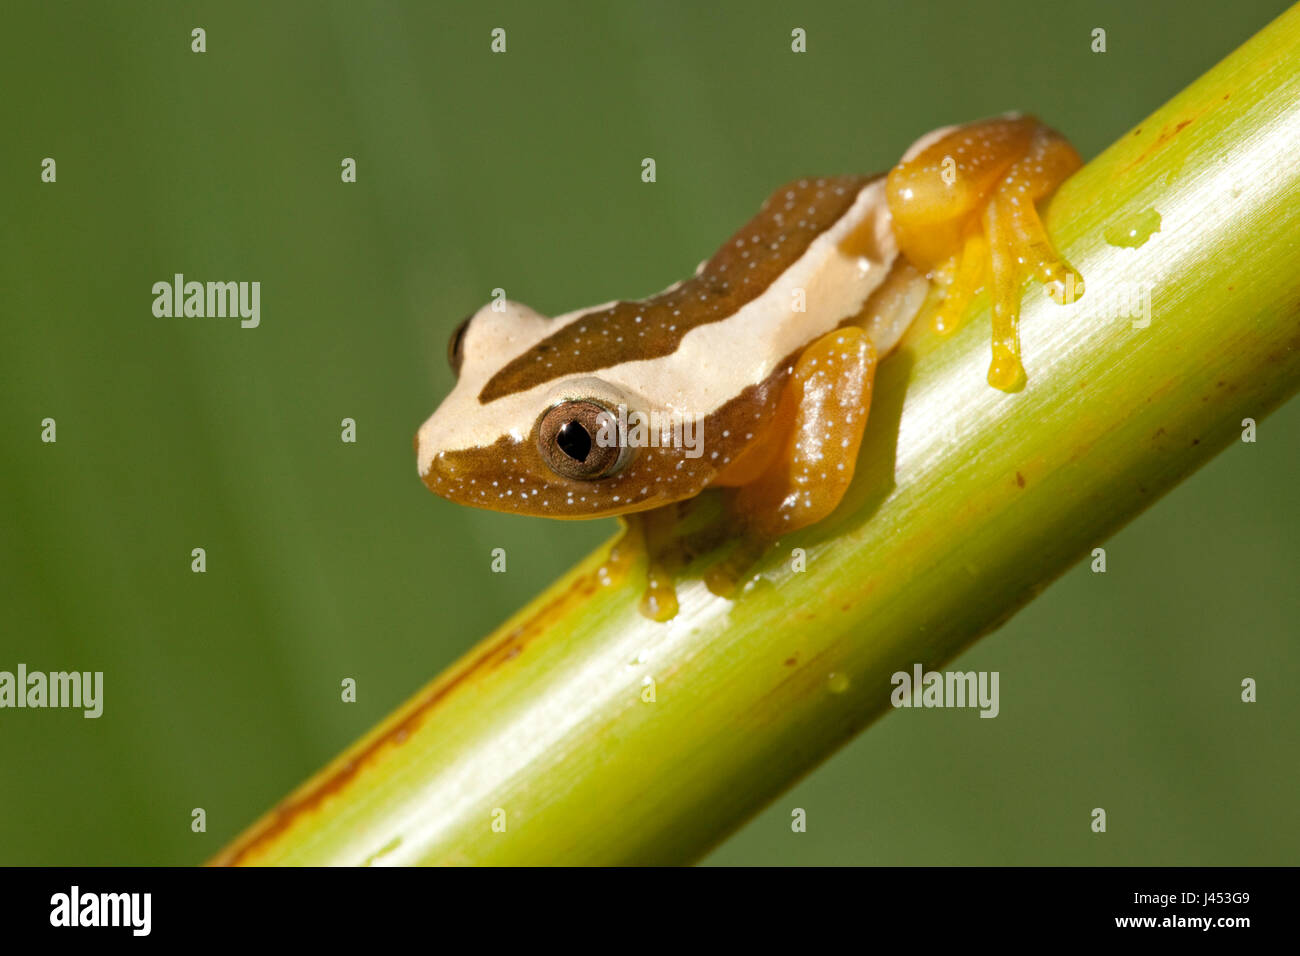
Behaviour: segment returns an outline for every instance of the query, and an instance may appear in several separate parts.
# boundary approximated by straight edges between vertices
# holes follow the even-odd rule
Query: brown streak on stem
[[[567,605],[583,602],[600,587],[595,572],[576,578],[567,590],[554,600],[532,612],[526,619],[487,648],[466,666],[454,670],[443,680],[434,682],[411,705],[408,713],[358,750],[356,745],[339,758],[319,777],[308,783],[302,792],[293,794],[255,824],[208,864],[214,866],[239,866],[303,817],[317,809],[327,798],[341,793],[363,768],[378,761],[383,754],[405,743],[413,732],[429,720],[437,706],[459,687],[519,656],[524,646],[542,633],[551,622],[564,617]]]

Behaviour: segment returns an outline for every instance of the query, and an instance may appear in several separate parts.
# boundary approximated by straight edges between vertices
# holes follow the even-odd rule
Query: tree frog
[[[887,175],[804,178],[775,190],[761,210],[688,278],[649,298],[608,303],[548,319],[520,303],[503,300],[482,307],[455,330],[448,348],[457,384],[415,437],[419,473],[429,490],[461,504],[561,519],[622,516],[627,530],[610,554],[606,572],[625,570],[645,555],[649,574],[640,609],[660,621],[677,613],[673,557],[678,505],[710,488],[723,489],[728,526],[744,544],[705,576],[711,591],[733,595],[740,570],[777,538],[825,518],[839,503],[853,476],[871,401],[874,372],[918,314],[929,314],[940,333],[954,329],[976,293],[987,284],[992,302],[991,386],[1011,392],[1023,383],[1018,334],[1019,293],[1026,279],[1036,275],[1059,303],[1083,293],[1082,278],[1053,249],[1035,207],[1082,164],[1077,152],[1061,135],[1029,116],[1011,115],[933,131],[915,142]]]

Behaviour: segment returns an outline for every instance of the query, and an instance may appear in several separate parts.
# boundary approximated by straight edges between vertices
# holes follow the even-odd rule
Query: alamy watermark
[[[1131,319],[1132,329],[1145,329],[1151,325],[1152,294],[1153,284],[1145,282],[1122,281],[1105,284],[1088,283],[1085,296],[1077,290],[1074,275],[1066,275],[1060,304],[1067,305],[1083,301],[1090,314],[1102,319]]]
[[[85,718],[99,718],[103,710],[103,672],[52,672],[28,671],[25,663],[18,663],[16,672],[0,671],[0,708],[64,708],[83,709]]]
[[[148,936],[151,931],[151,910],[152,894],[148,892],[95,893],[82,891],[78,885],[72,885],[68,893],[54,893],[50,899],[51,910],[49,920],[52,927],[117,927],[130,928],[134,936]]]
[[[152,291],[155,296],[152,309],[155,317],[213,317],[218,318],[239,317],[241,328],[256,328],[260,323],[260,281],[246,281],[210,282],[186,281],[183,274],[177,272],[171,281],[162,280],[153,284]]]
[[[1088,308],[1104,319],[1130,319],[1132,329],[1146,329],[1151,323],[1152,285],[1142,282],[1123,281],[1098,287],[1088,286]]]
[[[629,412],[626,404],[619,404],[616,416],[612,411],[600,415],[600,426],[595,438],[596,444],[602,447],[666,447],[683,449],[687,458],[699,458],[703,452],[703,420],[701,416],[691,416],[672,411],[644,413],[637,411]]]
[[[915,663],[911,673],[904,671],[895,672],[890,679],[895,688],[891,694],[891,703],[896,708],[922,707],[927,708],[980,708],[980,718],[995,718],[1000,713],[999,692],[999,672],[948,672],[924,671],[921,663]]]

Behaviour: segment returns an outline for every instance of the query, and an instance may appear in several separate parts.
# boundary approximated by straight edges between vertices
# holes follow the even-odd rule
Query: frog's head
[[[702,454],[703,420],[681,417],[675,440],[666,444],[636,435],[635,424],[657,414],[661,425],[668,417],[664,405],[646,400],[646,381],[658,381],[652,369],[635,371],[615,358],[626,354],[626,346],[602,318],[609,310],[587,310],[573,318],[549,319],[520,303],[501,301],[487,305],[461,323],[451,337],[447,356],[458,378],[455,387],[415,436],[419,474],[430,491],[458,503],[495,510],[559,518],[592,518],[652,508],[695,495],[716,475],[718,460]]]

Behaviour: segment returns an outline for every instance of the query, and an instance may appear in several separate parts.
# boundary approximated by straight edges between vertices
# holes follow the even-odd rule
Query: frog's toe
[[[1085,287],[1083,276],[1066,261],[1059,258],[1041,265],[1038,276],[1046,288],[1050,297],[1058,304],[1066,306],[1084,295]]]
[[[659,562],[653,562],[648,566],[646,586],[639,603],[639,610],[646,617],[658,622],[665,622],[675,617],[679,609],[676,591],[675,577],[665,565]]]
[[[944,288],[943,300],[935,307],[933,323],[936,332],[947,335],[959,327],[969,307],[971,301],[984,285],[988,253],[987,244],[982,233],[977,229],[971,229],[964,240],[959,254],[946,262],[937,273]]]
[[[988,377],[989,385],[1009,392],[1023,383],[1024,374],[1020,356],[1019,325],[1021,290],[1026,280],[1035,276],[1043,282],[1051,298],[1059,304],[1070,304],[1083,293],[1083,280],[1079,273],[1052,248],[1032,203],[1016,203],[1014,194],[1000,190],[991,200],[984,215],[989,248],[989,267],[991,291],[993,353]]]

